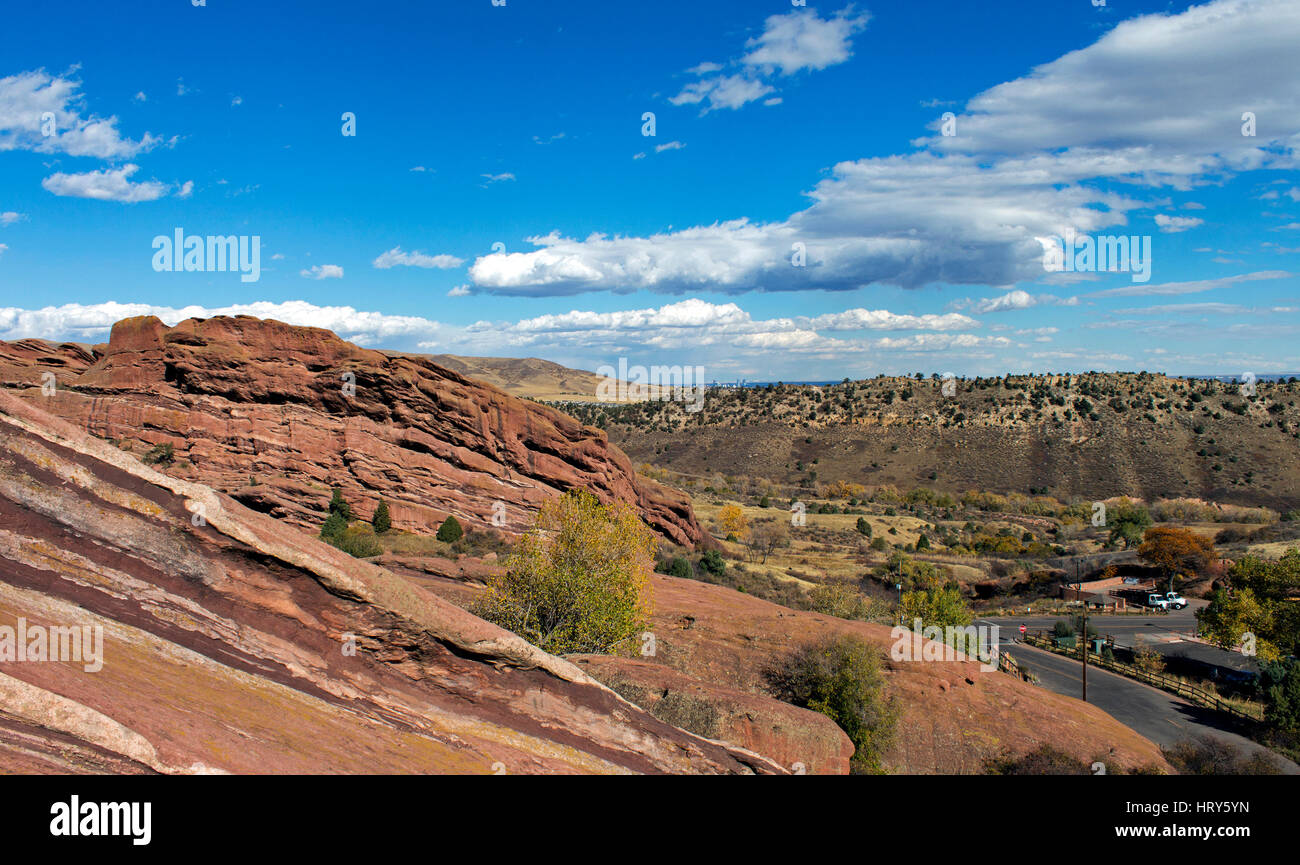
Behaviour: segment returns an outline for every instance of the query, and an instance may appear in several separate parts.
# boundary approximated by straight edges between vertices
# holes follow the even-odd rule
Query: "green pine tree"
[[[332,541],[337,539],[343,535],[347,528],[347,523],[340,513],[332,513],[325,521],[320,532],[320,538]]]
[[[372,525],[373,529],[376,534],[384,534],[392,527],[391,518],[388,505],[381,499],[374,512],[372,519]]]
[[[464,533],[461,526],[454,516],[448,516],[438,530],[436,537],[439,541],[446,543],[452,543],[460,539]]]
[[[332,498],[329,507],[330,513],[340,515],[345,522],[350,522],[354,517],[351,507],[344,498],[340,488],[336,487],[333,489]]]

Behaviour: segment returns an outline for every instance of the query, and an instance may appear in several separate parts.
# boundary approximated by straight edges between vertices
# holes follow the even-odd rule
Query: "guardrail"
[[[1174,677],[1142,669],[1104,656],[1090,653],[1088,662],[1093,665],[1175,694],[1210,709],[1226,714],[1236,722],[1253,727],[1260,723],[1258,719],[1229,704],[1216,694],[1186,683]],[[1079,653],[1075,649],[1065,650],[1060,647],[1044,632],[1029,632],[1022,637],[1026,644],[1068,657],[1079,658]],[[1109,644],[1114,645],[1113,640],[1108,640]]]

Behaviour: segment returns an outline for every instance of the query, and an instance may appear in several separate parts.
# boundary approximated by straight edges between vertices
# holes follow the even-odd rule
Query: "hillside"
[[[956,494],[969,490],[1025,494],[1046,493],[1062,500],[1099,500],[1123,494],[1147,499],[1187,497],[1287,511],[1300,506],[1300,384],[1258,382],[1252,395],[1231,384],[1177,379],[1149,373],[1095,374],[956,380],[951,397],[935,379],[885,377],[822,387],[781,385],[751,389],[711,389],[700,412],[692,414],[675,402],[560,406],[583,421],[599,426],[636,461],[707,479],[717,475],[746,476],[788,486],[808,488],[835,481],[910,489],[921,486]]]
[[[608,379],[593,372],[571,369],[550,361],[536,358],[504,358],[468,357],[446,354],[423,355],[431,362],[461,375],[493,386],[513,396],[541,401],[595,401],[599,385]]]

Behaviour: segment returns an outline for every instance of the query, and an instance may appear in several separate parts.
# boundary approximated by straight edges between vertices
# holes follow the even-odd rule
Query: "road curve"
[[[1195,705],[1164,691],[1089,665],[1088,674],[1088,702],[1108,713],[1121,723],[1160,745],[1167,746],[1191,737],[1209,735],[1231,742],[1248,752],[1263,751],[1281,765],[1285,774],[1300,774],[1300,766],[1234,732],[1231,726],[1216,713]],[[1062,695],[1079,698],[1081,694],[1082,664],[1072,659],[1017,643],[1004,643],[1002,648],[1039,678],[1039,685]]]

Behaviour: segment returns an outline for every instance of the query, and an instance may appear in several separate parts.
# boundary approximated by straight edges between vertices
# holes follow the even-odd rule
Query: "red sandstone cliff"
[[[533,511],[546,499],[574,486],[588,489],[603,501],[622,500],[634,505],[648,524],[676,543],[693,546],[705,538],[686,497],[637,476],[628,458],[599,431],[545,406],[519,399],[418,357],[361,349],[324,330],[241,316],[187,320],[170,329],[154,316],[118,321],[107,346],[52,345],[35,339],[0,344],[0,385],[17,389],[35,404],[96,435],[143,449],[171,442],[176,459],[166,472],[226,491],[249,506],[310,530],[321,525],[332,486],[339,486],[358,513],[367,517],[381,498],[388,502],[395,527],[429,533],[451,513],[468,526],[491,526],[494,510],[504,515],[503,530],[517,533],[530,525]],[[54,372],[54,393],[41,391]]]

